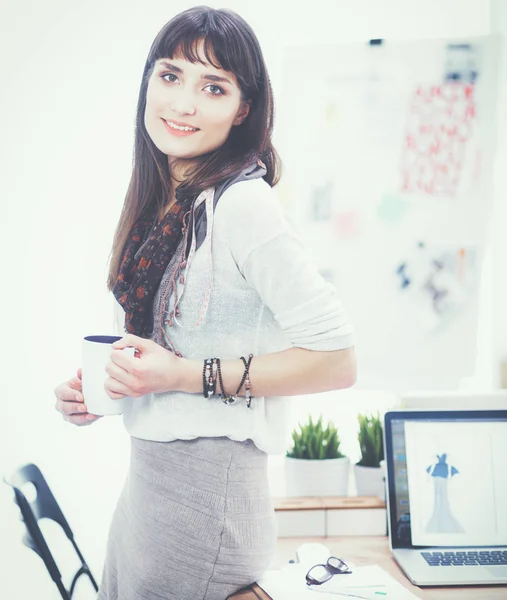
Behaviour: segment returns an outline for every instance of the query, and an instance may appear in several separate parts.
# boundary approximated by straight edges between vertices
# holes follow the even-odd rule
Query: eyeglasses
[[[352,572],[347,564],[340,559],[332,556],[328,559],[326,564],[319,564],[312,567],[306,575],[306,581],[307,585],[320,585],[331,579],[335,574],[349,574]]]

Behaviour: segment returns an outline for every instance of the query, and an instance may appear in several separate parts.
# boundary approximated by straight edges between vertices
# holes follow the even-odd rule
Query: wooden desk
[[[453,586],[434,588],[420,588],[411,584],[392,557],[389,549],[387,537],[379,537],[355,536],[353,537],[327,538],[287,538],[278,540],[277,554],[271,568],[279,568],[295,557],[294,553],[298,546],[304,543],[318,542],[327,546],[333,555],[348,560],[358,566],[377,564],[418,597],[425,600],[476,600],[507,599],[507,586],[471,586],[457,587]],[[229,600],[271,600],[271,598],[257,586],[253,586],[253,590],[246,590],[231,596]]]

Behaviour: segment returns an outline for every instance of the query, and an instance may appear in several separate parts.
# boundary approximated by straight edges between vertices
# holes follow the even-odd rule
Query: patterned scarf
[[[198,250],[212,229],[208,222],[213,213],[217,203],[223,192],[236,182],[263,177],[267,172],[266,167],[261,160],[255,160],[251,165],[225,180],[215,188],[204,191],[196,198],[177,199],[170,209],[159,223],[156,208],[152,206],[146,208],[132,228],[123,251],[123,257],[118,276],[112,291],[125,313],[125,331],[144,338],[150,338],[154,335],[157,342],[180,355],[172,346],[163,329],[163,316],[161,312],[167,305],[169,294],[176,292],[176,282],[184,283],[183,270],[189,267],[187,260],[193,243]],[[170,283],[162,296],[162,308],[156,312],[158,323],[154,322],[154,301],[164,275],[173,258],[175,259],[170,276]],[[170,320],[179,314],[177,298],[175,311],[169,315]],[[213,207],[208,207],[208,200],[213,202]],[[204,303],[204,310],[207,306],[209,296]],[[165,343],[161,336],[161,330],[165,339]],[[211,278],[213,269],[211,264]]]
[[[133,226],[123,251],[123,257],[116,282],[112,291],[117,300],[125,312],[125,331],[148,339],[153,331],[153,302],[168,262],[174,254],[189,227],[190,207],[193,199],[182,200],[177,200],[159,223],[156,207],[152,206],[148,207]]]

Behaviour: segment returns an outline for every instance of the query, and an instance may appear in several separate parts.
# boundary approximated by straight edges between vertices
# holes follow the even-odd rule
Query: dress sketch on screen
[[[434,502],[433,513],[427,524],[425,529],[426,533],[464,533],[464,529],[457,519],[453,516],[448,497],[448,489],[449,483],[455,475],[459,474],[458,469],[447,462],[447,454],[437,455],[437,462],[427,467],[426,472],[432,477],[434,488]]]

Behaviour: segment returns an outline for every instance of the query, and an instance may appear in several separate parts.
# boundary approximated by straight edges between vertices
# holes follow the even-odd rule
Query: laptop
[[[384,441],[387,475],[387,505],[389,540],[394,558],[413,584],[420,586],[507,584],[507,410],[394,410],[386,413],[384,423]]]

